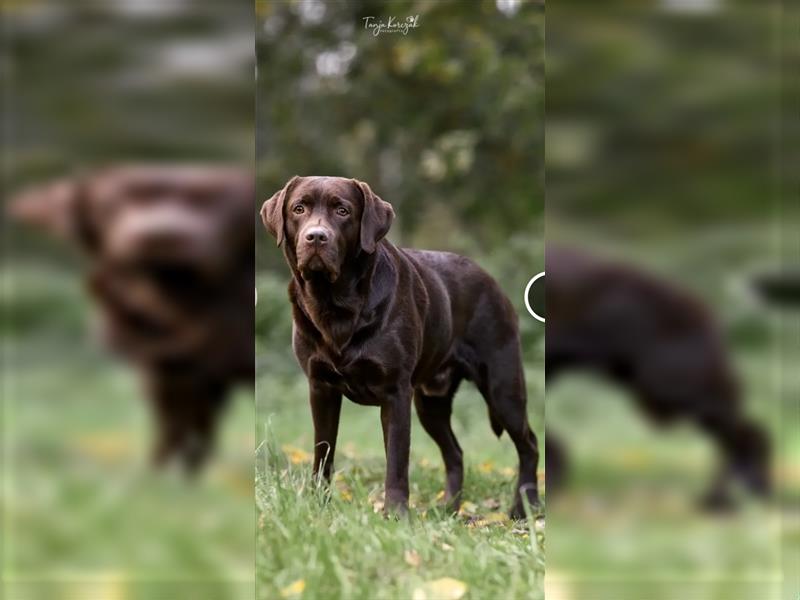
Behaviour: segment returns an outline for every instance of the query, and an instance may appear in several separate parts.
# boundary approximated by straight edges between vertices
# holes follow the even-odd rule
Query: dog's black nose
[[[324,244],[329,240],[327,231],[321,227],[312,227],[306,231],[305,238],[308,242],[318,244]]]

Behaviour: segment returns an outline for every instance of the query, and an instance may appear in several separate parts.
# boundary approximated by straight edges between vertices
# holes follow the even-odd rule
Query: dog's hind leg
[[[454,384],[445,396],[429,396],[419,389],[415,392],[414,401],[418,416],[423,427],[439,447],[445,467],[446,477],[445,500],[449,509],[457,511],[460,505],[463,482],[463,454],[451,426],[451,419],[453,398],[457,384]]]
[[[538,440],[529,425],[526,408],[526,395],[524,377],[518,352],[514,352],[512,356],[498,356],[494,363],[481,371],[476,383],[488,405],[493,425],[507,431],[516,448],[519,460],[518,477],[514,500],[509,514],[513,519],[525,518],[524,499],[533,507],[539,506],[537,471],[539,459]]]
[[[760,496],[767,496],[770,490],[769,457],[769,440],[761,428],[736,414],[718,413],[699,417],[699,426],[714,439],[722,456],[722,463],[709,491],[703,499],[705,507],[713,510],[727,508],[731,505],[730,488],[734,481],[738,480],[751,492]]]

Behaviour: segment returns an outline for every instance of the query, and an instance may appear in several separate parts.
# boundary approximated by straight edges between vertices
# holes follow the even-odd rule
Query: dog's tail
[[[493,410],[489,409],[489,418],[492,430],[498,438],[503,434],[504,428],[499,420],[492,411]]]

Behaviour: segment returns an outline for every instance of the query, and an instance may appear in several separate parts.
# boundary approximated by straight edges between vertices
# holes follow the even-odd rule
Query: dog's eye
[[[350,213],[349,209],[343,206],[341,206],[336,209],[336,214],[343,217],[348,216]]]
[[[294,206],[292,210],[296,214],[302,214],[306,211],[305,210],[304,206],[300,204]]]

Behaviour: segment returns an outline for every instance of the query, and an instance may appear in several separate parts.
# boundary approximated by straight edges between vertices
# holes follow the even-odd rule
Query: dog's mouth
[[[302,278],[307,281],[317,280],[323,278],[332,284],[339,278],[339,269],[331,259],[317,252],[314,252],[306,256],[301,257],[298,266]]]

